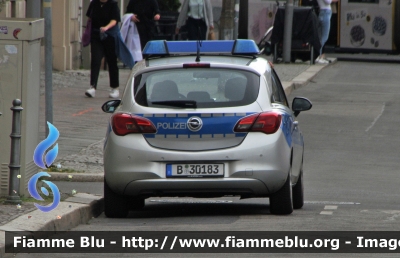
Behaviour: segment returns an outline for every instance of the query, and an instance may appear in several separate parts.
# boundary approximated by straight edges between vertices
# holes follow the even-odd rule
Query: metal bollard
[[[10,169],[9,180],[9,195],[4,203],[11,204],[19,204],[22,202],[18,193],[20,185],[20,167],[21,167],[20,163],[21,149],[20,151],[21,145],[21,111],[24,109],[21,107],[22,101],[16,98],[13,102],[13,106],[11,109],[13,112],[12,128],[12,132],[10,136],[11,138],[11,152],[9,168]]]
[[[283,60],[286,64],[291,62],[291,57],[292,39],[293,19],[294,5],[293,0],[286,0],[285,12],[284,23],[283,47]]]

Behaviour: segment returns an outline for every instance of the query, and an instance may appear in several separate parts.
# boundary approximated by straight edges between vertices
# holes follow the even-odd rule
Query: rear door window
[[[272,90],[272,97],[271,102],[274,103],[278,103],[288,106],[287,98],[282,85],[275,71],[273,69],[271,74]]]
[[[196,108],[228,107],[248,105],[254,102],[257,98],[259,90],[259,83],[260,77],[253,73],[246,71],[225,69],[195,68],[189,69],[171,69],[146,73],[140,75],[135,78],[134,92],[136,102],[143,106],[163,108],[180,107],[190,107],[194,104]]]

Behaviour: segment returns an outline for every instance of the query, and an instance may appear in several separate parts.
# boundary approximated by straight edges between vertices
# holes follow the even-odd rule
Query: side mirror
[[[102,106],[102,108],[103,112],[108,113],[113,113],[120,104],[121,102],[121,100],[112,100],[105,102]]]
[[[292,106],[292,110],[294,111],[294,115],[297,117],[298,116],[300,112],[310,110],[312,107],[312,103],[306,98],[300,97],[296,97],[293,99]]]

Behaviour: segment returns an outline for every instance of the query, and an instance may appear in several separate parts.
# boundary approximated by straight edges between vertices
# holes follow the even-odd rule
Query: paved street
[[[397,65],[339,62],[323,70],[307,86],[293,92],[290,97],[299,96],[308,97],[313,103],[313,110],[300,114],[299,122],[303,132],[306,144],[304,171],[305,175],[305,205],[303,209],[297,210],[290,216],[274,216],[269,213],[268,200],[262,198],[241,200],[231,197],[208,199],[174,198],[149,198],[143,211],[131,212],[129,219],[109,219],[103,215],[73,229],[82,231],[109,230],[161,231],[184,230],[217,230],[221,231],[234,230],[250,230],[280,231],[284,230],[305,231],[313,230],[320,231],[385,231],[399,230],[400,209],[398,183],[400,165],[398,161],[399,130],[400,121],[397,117],[400,112],[399,87],[400,76]],[[280,254],[273,257],[398,257],[390,254],[322,254],[286,255]],[[110,254],[97,254],[93,256],[85,253],[85,257],[110,257]],[[206,255],[212,257],[243,257],[233,254],[228,255]],[[161,257],[157,254],[143,255],[137,257]],[[162,257],[188,257],[182,254],[172,256],[162,255]],[[255,254],[245,257],[260,257],[266,254]],[[101,187],[101,183],[91,183],[92,185]],[[55,257],[69,257],[66,253]],[[204,255],[193,255],[193,257],[204,257]],[[31,255],[30,257],[42,257],[39,255]],[[16,257],[28,257],[24,254]],[[125,258],[129,255],[117,255]]]
[[[306,96],[313,102],[313,109],[300,115],[299,119],[306,143],[305,163],[306,193],[306,200],[310,202],[310,207],[321,206],[318,202],[345,203],[343,207],[350,210],[364,208],[384,209],[393,211],[393,219],[400,215],[398,197],[397,172],[399,168],[397,149],[399,136],[398,129],[399,121],[396,117],[399,112],[398,88],[397,65],[393,64],[376,64],[340,62],[325,69],[306,86],[293,92],[291,96]],[[66,191],[73,185],[79,190],[95,193],[101,193],[102,189],[101,183],[91,183],[90,188],[83,183],[60,183],[60,188]],[[153,206],[160,205],[164,207],[169,205],[152,202]],[[363,213],[369,214],[370,210]]]
[[[320,73],[308,86],[299,90],[295,93],[306,96],[313,100],[314,107],[310,112],[301,116],[300,121],[307,144],[305,158],[305,169],[308,173],[306,186],[315,186],[315,191],[309,193],[309,198],[322,200],[326,199],[355,202],[360,202],[360,218],[374,213],[383,215],[387,214],[386,220],[371,221],[370,225],[358,224],[358,220],[354,221],[358,228],[369,229],[378,229],[398,220],[400,205],[399,199],[400,193],[398,186],[400,164],[398,160],[398,149],[400,138],[398,127],[400,123],[398,116],[400,112],[399,87],[400,76],[397,64],[357,63],[346,62],[339,62]],[[400,230],[397,224],[392,230]]]

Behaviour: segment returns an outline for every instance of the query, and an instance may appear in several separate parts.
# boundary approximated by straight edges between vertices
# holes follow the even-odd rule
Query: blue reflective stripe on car
[[[240,119],[254,113],[208,113],[204,114],[195,113],[187,114],[136,114],[145,117],[153,123],[157,129],[157,135],[146,134],[145,138],[153,138],[160,137],[165,138],[169,137],[178,138],[215,138],[238,137],[245,137],[247,133],[235,133],[233,130],[236,124]],[[192,118],[199,118],[202,122],[202,126],[198,131],[192,130],[188,127],[188,121]]]
[[[289,147],[292,146],[292,127],[293,121],[291,121],[291,117],[289,114],[285,113],[283,113],[282,116],[281,129],[285,137],[287,143]]]

